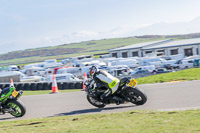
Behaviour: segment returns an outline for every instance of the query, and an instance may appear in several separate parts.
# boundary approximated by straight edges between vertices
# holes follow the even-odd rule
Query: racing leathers
[[[111,95],[117,91],[119,84],[119,79],[115,77],[114,77],[110,74],[107,72],[103,70],[100,70],[93,75],[93,79],[96,84],[101,84],[102,86],[107,88],[107,89],[100,97],[103,102],[105,102]]]

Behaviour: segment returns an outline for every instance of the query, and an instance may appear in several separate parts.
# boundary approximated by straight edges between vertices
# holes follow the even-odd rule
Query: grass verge
[[[167,82],[180,80],[183,81],[196,80],[200,80],[200,68],[191,68],[193,69],[188,69],[175,72],[173,72],[162,74],[154,75],[146,77],[140,78],[137,79],[139,83],[139,84],[143,84],[158,83]]]
[[[16,121],[12,121],[0,122],[0,130],[7,133],[36,133],[40,132],[45,133],[68,133],[66,132],[75,133],[157,133],[174,133],[178,132],[179,133],[183,133],[200,132],[200,110],[189,110],[185,111],[172,111],[168,112],[150,111],[134,111],[121,113],[103,114],[88,115],[68,116],[55,117],[39,119],[24,120]]]
[[[52,92],[51,90],[42,90],[40,91],[22,91],[24,92],[23,95],[37,95],[44,94],[48,94]],[[60,90],[58,91],[62,93],[65,92],[72,92],[81,91],[81,89],[72,89],[68,90]]]

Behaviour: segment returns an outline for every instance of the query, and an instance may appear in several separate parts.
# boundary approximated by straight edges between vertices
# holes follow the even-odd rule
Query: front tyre
[[[89,103],[96,107],[101,108],[105,107],[106,105],[103,103],[95,99],[88,95],[87,94],[87,99]]]
[[[7,108],[11,109],[10,114],[16,117],[21,117],[26,113],[26,109],[22,101],[18,100],[11,100],[6,103]]]
[[[142,105],[146,103],[147,99],[147,98],[146,94],[139,89],[140,88],[134,87],[136,88],[128,87],[127,87],[125,91],[127,99],[126,97],[126,99],[132,103],[138,105]]]

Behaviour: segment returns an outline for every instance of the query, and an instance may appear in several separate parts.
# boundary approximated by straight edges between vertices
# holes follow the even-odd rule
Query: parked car
[[[144,59],[140,60],[140,64],[143,66],[153,65],[157,68],[161,67],[161,66],[166,60],[162,58],[154,57],[149,57],[147,58],[142,58]]]
[[[82,76],[81,69],[82,68],[76,67],[70,67],[68,68],[64,68],[58,69],[56,74],[61,74],[70,73],[77,76]]]
[[[160,74],[160,73],[164,73],[173,72],[171,70],[167,70],[166,68],[159,68],[155,70],[155,73]]]
[[[162,58],[166,60],[172,60],[172,58],[168,56],[163,56],[159,57]]]
[[[194,59],[190,60],[182,60],[179,65],[179,68],[182,69],[193,68],[194,64]]]
[[[114,69],[110,69],[108,72],[115,77],[118,77],[125,76],[129,75],[129,73],[127,69],[125,68],[118,69],[116,68]]]
[[[154,71],[155,71],[155,66],[154,65],[150,65],[148,66],[141,66],[134,69],[133,72],[130,73],[130,75],[134,75],[135,74],[147,72],[147,71],[151,73]]]
[[[107,61],[108,66],[115,66],[122,65],[126,65],[130,68],[135,68],[139,66],[139,62],[135,59],[123,58],[117,58],[119,59],[114,59]]]
[[[174,63],[178,62],[175,60],[168,60],[162,64],[162,67],[168,69],[178,68],[177,67],[178,65]]]
[[[40,67],[30,67],[32,68],[25,69],[24,72],[27,76],[44,76],[45,72],[45,69]]]
[[[58,82],[67,82],[80,81],[80,79],[79,79],[72,74],[68,73],[64,73],[66,74],[57,74],[55,75],[57,83]],[[46,80],[46,81],[51,82],[53,81],[53,75],[49,75]]]
[[[135,73],[136,74],[146,74],[153,73],[147,70],[140,70]]]
[[[19,68],[15,65],[12,65],[8,66],[8,71],[19,71]]]

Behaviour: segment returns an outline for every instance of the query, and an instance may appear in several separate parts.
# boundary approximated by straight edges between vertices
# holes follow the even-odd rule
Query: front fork
[[[19,92],[18,90],[18,96],[17,94],[16,99],[18,99],[22,96],[23,92],[21,89]]]

